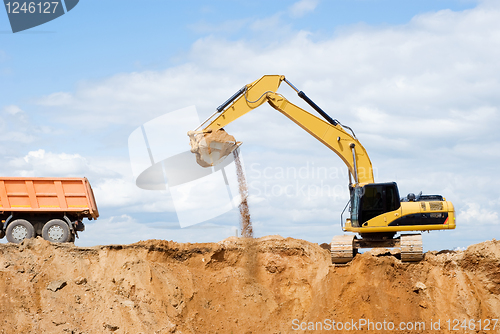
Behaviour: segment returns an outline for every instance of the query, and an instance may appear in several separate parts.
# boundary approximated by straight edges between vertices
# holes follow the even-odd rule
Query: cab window
[[[359,226],[371,219],[384,213],[396,210],[400,207],[399,194],[396,183],[386,183],[382,184],[375,184],[367,185],[362,188],[356,188],[360,190],[352,193],[353,198],[351,200],[351,215],[355,214],[358,225]]]

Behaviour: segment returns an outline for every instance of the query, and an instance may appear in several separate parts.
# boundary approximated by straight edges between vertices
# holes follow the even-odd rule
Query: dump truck
[[[302,91],[298,89],[282,75],[265,75],[259,79],[243,87],[216,109],[214,113],[194,130],[188,132],[191,148],[199,165],[203,167],[213,166],[221,162],[224,158],[242,144],[226,133],[223,128],[247,113],[267,103],[299,126],[341,158],[348,168],[350,198],[343,211],[349,207],[350,217],[344,221],[341,214],[341,226],[343,231],[357,234],[349,234],[334,236],[331,243],[331,252],[332,262],[342,264],[351,261],[360,248],[374,248],[379,247],[400,248],[402,261],[420,261],[423,257],[421,231],[446,230],[456,228],[454,205],[440,195],[418,195],[410,194],[401,200],[396,182],[375,183],[372,164],[367,152],[350,127],[331,117]],[[321,118],[293,104],[277,91],[281,83],[286,83],[313,109],[319,114]]]
[[[88,220],[97,219],[99,215],[93,191],[87,178],[60,178],[38,177],[0,177],[0,238],[7,237],[8,242],[19,243],[25,239],[40,236],[51,242],[74,242],[79,232],[84,231],[83,219],[87,217]]]

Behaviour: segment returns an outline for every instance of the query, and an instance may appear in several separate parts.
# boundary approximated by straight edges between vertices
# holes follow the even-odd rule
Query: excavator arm
[[[267,102],[273,107],[291,120],[333,151],[344,161],[355,181],[353,185],[362,185],[374,182],[372,165],[366,150],[355,137],[354,133],[349,133],[345,129],[350,129],[330,117],[301,91],[296,88],[284,76],[276,75],[267,75],[245,86],[219,107],[215,113],[195,130],[188,133],[191,139],[192,152],[196,154],[198,163],[205,167],[216,164],[238,147],[240,143],[236,142],[233,137],[226,134],[223,128],[243,115]],[[298,94],[302,98],[325,119],[325,121],[290,102],[277,91],[283,81],[290,85]]]

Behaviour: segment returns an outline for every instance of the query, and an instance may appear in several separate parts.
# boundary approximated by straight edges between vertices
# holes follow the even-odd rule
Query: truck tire
[[[42,235],[45,240],[52,242],[61,243],[68,242],[71,237],[71,233],[68,224],[62,220],[58,219],[52,219],[44,225],[42,231]]]
[[[34,227],[32,225],[29,221],[22,219],[16,219],[9,224],[6,230],[6,236],[8,241],[12,243],[21,243],[25,239],[34,237],[35,233]]]

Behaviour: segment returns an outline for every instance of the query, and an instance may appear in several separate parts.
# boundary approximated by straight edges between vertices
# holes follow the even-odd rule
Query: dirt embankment
[[[275,237],[257,239],[230,238],[218,243],[186,244],[155,240],[120,246],[101,246],[89,248],[52,244],[40,239],[25,240],[21,245],[0,245],[0,333],[270,333],[327,333],[332,324],[358,328],[349,332],[358,332],[363,321],[373,327],[365,327],[363,332],[386,333],[390,331],[374,327],[394,325],[393,333],[466,333],[462,326],[453,332],[454,320],[475,320],[475,330],[466,332],[499,333],[500,323],[493,332],[493,320],[487,330],[478,330],[479,320],[484,328],[487,319],[500,319],[500,242],[493,240],[471,246],[466,251],[427,253],[423,262],[405,265],[389,253],[369,252],[356,256],[352,263],[343,267],[331,265],[328,251],[315,244],[300,240]],[[412,331],[399,329],[402,322],[409,326],[425,326]]]

